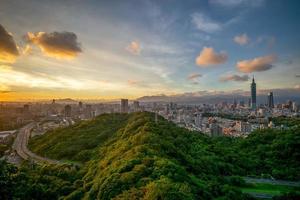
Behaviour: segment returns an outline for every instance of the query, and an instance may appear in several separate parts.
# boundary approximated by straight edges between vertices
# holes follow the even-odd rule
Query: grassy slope
[[[276,151],[277,146],[272,143],[277,133],[262,139],[257,134],[242,142],[237,139],[212,139],[198,133],[188,131],[164,120],[160,119],[158,124],[155,124],[151,113],[136,113],[127,115],[114,114],[101,116],[90,122],[84,122],[72,127],[61,129],[30,140],[30,148],[37,153],[57,159],[66,159],[86,162],[82,168],[83,184],[67,198],[72,199],[80,198],[91,199],[137,199],[141,198],[148,199],[215,199],[222,196],[227,196],[227,199],[243,199],[243,195],[221,177],[237,174],[245,175],[250,171],[254,174],[258,166],[267,164],[257,160],[258,156],[253,158],[249,155],[254,152],[261,156],[261,152],[254,151],[261,146],[257,142],[266,143]],[[289,162],[298,157],[297,145],[300,139],[298,138],[289,146],[290,141],[285,141],[291,150],[286,152],[293,158]],[[272,152],[267,152],[266,158],[273,158]],[[280,161],[285,161],[283,156]],[[251,144],[254,150],[250,150]],[[261,151],[266,150],[262,147]]]

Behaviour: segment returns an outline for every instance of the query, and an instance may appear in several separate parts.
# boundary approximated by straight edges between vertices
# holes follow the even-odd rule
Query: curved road
[[[36,163],[42,163],[57,164],[61,164],[61,162],[60,161],[54,160],[47,158],[39,156],[32,152],[27,148],[28,141],[30,137],[31,131],[37,123],[33,122],[25,126],[19,130],[16,138],[14,142],[12,147],[21,158],[25,160],[30,160]]]

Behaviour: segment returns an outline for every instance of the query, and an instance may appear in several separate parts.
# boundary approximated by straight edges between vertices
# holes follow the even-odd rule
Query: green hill
[[[31,150],[41,155],[55,159],[75,161],[82,163],[82,167],[71,180],[65,177],[69,190],[62,192],[57,188],[57,195],[69,199],[163,199],[252,199],[248,195],[244,195],[237,187],[245,184],[236,175],[242,176],[267,174],[280,178],[295,180],[300,180],[300,133],[299,128],[286,131],[267,130],[251,134],[248,138],[210,138],[198,132],[191,132],[161,118],[156,125],[153,113],[142,112],[130,114],[108,114],[102,115],[93,120],[82,122],[73,126],[56,130],[34,138],[29,141]]]
[[[116,137],[117,132],[121,129],[125,127],[130,117],[129,115],[114,114],[110,115],[107,114],[89,121],[84,121],[67,128],[60,128],[53,131],[40,137],[35,137],[30,140],[29,147],[35,152],[43,156],[61,160],[61,159],[77,161],[85,161],[90,160],[92,156],[96,154],[96,149],[101,146],[110,139]]]

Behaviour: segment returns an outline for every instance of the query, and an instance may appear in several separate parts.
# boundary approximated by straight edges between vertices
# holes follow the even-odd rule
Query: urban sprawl
[[[251,91],[251,95],[248,102],[234,100],[230,103],[226,102],[221,102],[217,104],[191,104],[168,102],[148,102],[130,101],[127,99],[121,99],[121,102],[107,103],[85,103],[69,99],[63,100],[52,100],[52,102],[39,102],[22,104],[20,103],[6,103],[2,102],[0,105],[0,143],[8,143],[15,135],[17,129],[31,122],[35,122],[36,126],[31,133],[31,136],[42,134],[49,130],[73,124],[78,121],[91,119],[96,116],[106,113],[126,113],[146,111],[156,113],[156,117],[160,116],[190,130],[202,132],[210,136],[221,136],[244,137],[256,129],[272,128],[285,129],[284,125],[275,126],[271,118],[283,116],[288,117],[294,117],[299,116],[299,107],[297,103],[287,99],[286,103],[274,104],[274,97],[272,92],[269,93],[265,104],[257,105],[256,98],[256,85],[254,77],[250,87]]]

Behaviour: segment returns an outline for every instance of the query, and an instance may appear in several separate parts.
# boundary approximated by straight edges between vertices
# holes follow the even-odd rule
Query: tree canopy
[[[234,138],[224,137],[212,138],[198,132],[192,132],[180,127],[160,117],[156,124],[153,113],[141,112],[129,114],[104,114],[90,121],[81,122],[70,127],[58,129],[36,137],[30,140],[30,149],[37,153],[54,159],[76,161],[82,164],[78,170],[73,165],[51,166],[35,166],[33,170],[25,166],[18,169],[4,163],[0,164],[7,170],[3,170],[6,182],[1,183],[1,189],[6,191],[7,196],[12,195],[8,192],[17,181],[10,181],[10,177],[18,177],[25,171],[28,177],[23,179],[24,184],[38,189],[29,192],[35,195],[51,194],[53,198],[78,199],[176,199],[253,199],[249,195],[243,194],[236,186],[244,184],[240,179],[233,177],[244,176],[270,176],[281,179],[300,180],[300,127],[287,130],[279,130],[267,129],[254,132],[246,138]],[[34,200],[40,196],[33,196]],[[18,195],[17,191],[12,193]]]

